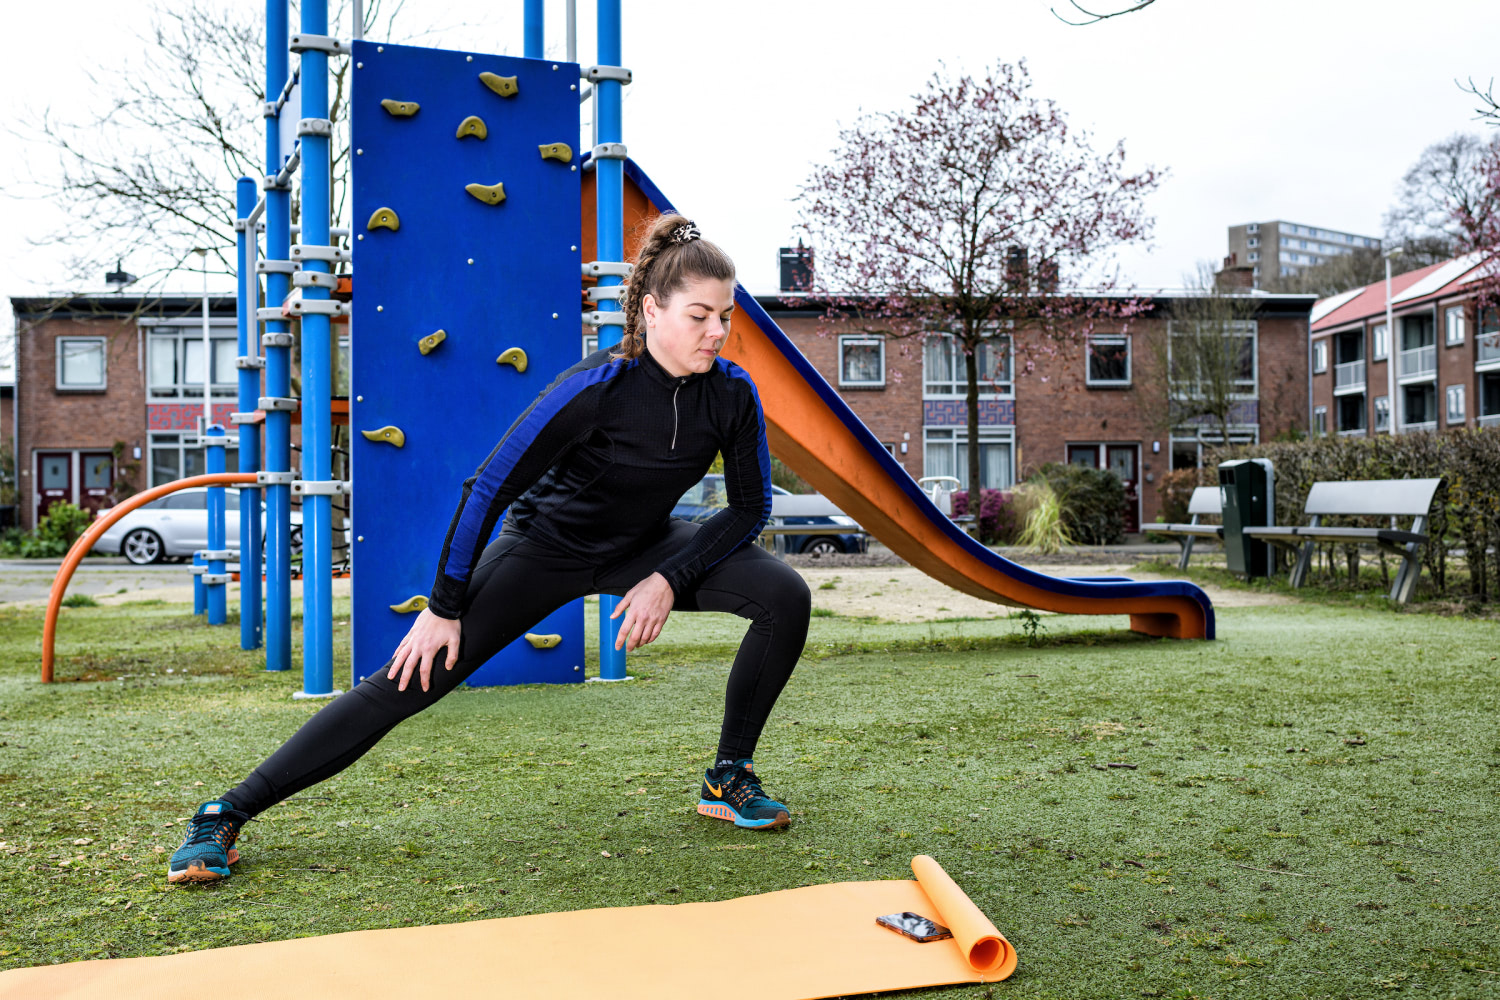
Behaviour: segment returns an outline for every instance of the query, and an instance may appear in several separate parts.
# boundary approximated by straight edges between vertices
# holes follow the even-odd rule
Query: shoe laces
[[[740,804],[748,804],[757,800],[764,800],[768,798],[753,772],[736,765],[726,777],[726,782],[729,787],[726,791],[726,797],[733,795]]]
[[[230,809],[217,814],[202,813],[191,818],[189,832],[183,846],[195,846],[213,843],[226,851],[234,842],[241,826],[253,817],[239,810]]]

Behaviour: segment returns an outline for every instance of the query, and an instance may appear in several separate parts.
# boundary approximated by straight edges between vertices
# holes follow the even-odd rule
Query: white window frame
[[[923,368],[923,397],[933,399],[966,399],[967,388],[961,369],[962,353],[951,334],[935,334],[924,341],[922,350]],[[985,338],[989,341],[1004,344],[998,348],[1005,352],[1008,380],[987,383],[982,380],[979,386],[979,398],[983,400],[1008,399],[1014,398],[1014,356],[1012,336],[1008,333],[995,333]],[[953,377],[936,378],[928,366],[930,345],[942,342],[946,362],[952,370]]]
[[[1466,423],[1466,413],[1465,384],[1454,384],[1446,387],[1445,396],[1445,408],[1446,424],[1451,425],[1460,425]]]
[[[148,402],[187,401],[202,401],[202,378],[176,382],[164,388],[153,380],[152,355],[155,344],[173,338],[175,355],[174,367],[179,373],[185,369],[185,342],[194,341],[202,343],[202,327],[177,324],[154,324],[146,329],[146,354],[144,371]],[[232,368],[229,372],[217,372],[221,380],[213,382],[210,389],[212,399],[224,401],[238,399],[238,368]],[[210,321],[211,354],[217,353],[212,347],[213,342],[229,342],[233,348],[233,356],[238,357],[238,343],[237,328],[233,322]],[[214,358],[206,359],[211,372]]]
[[[1259,245],[1259,238],[1253,236],[1247,239],[1247,246],[1250,248],[1257,248]]]
[[[1464,306],[1460,305],[1445,308],[1445,345],[1454,346],[1462,344],[1465,339],[1465,325]]]
[[[1260,259],[1259,250],[1253,250],[1248,253],[1248,261],[1251,263],[1257,263]]]
[[[1382,323],[1374,326],[1371,331],[1372,343],[1371,360],[1388,360],[1390,353],[1390,334],[1388,324]]]
[[[201,445],[195,446],[188,441],[201,441],[196,432],[187,430],[148,432],[147,452],[145,458],[146,473],[149,488],[161,485],[155,478],[155,453],[160,452],[175,452],[177,456],[176,466],[180,478],[186,475],[188,453],[203,454],[207,449]],[[238,448],[226,448],[226,469],[235,471],[238,467]],[[206,471],[206,453],[201,460]],[[300,463],[294,456],[293,464],[300,467]]]
[[[1315,374],[1327,373],[1329,365],[1329,344],[1327,338],[1313,342],[1313,370]]]
[[[587,358],[598,350],[598,333],[583,333],[582,340],[582,358]]]
[[[1375,425],[1373,430],[1377,433],[1389,432],[1391,428],[1390,396],[1383,395],[1374,397],[1373,406]]]
[[[1258,320],[1241,320],[1229,324],[1239,328],[1230,334],[1242,336],[1248,334],[1251,340],[1253,354],[1251,376],[1247,383],[1239,379],[1241,391],[1229,394],[1235,400],[1250,400],[1259,398],[1259,368],[1260,356]],[[1168,320],[1168,360],[1169,370],[1172,363],[1172,321]],[[1182,391],[1174,380],[1171,384],[1171,392],[1177,394]],[[1185,397],[1196,398],[1196,391]]]
[[[1313,417],[1313,433],[1320,435],[1326,435],[1328,431],[1328,407],[1324,405],[1314,406]]]
[[[923,476],[949,474],[933,468],[933,458],[939,448],[951,448],[954,455],[954,468],[950,472],[962,481],[966,481],[968,432],[966,426],[923,426]],[[1009,426],[981,426],[979,430],[980,445],[1004,445],[1008,447],[1008,462],[1003,474],[1006,483],[1000,486],[986,485],[985,489],[1009,489],[1016,483],[1016,445],[1014,428]]]
[[[1095,334],[1086,338],[1085,353],[1085,384],[1091,387],[1118,388],[1131,386],[1133,373],[1133,348],[1130,334]],[[1126,349],[1125,364],[1125,375],[1123,379],[1096,379],[1093,374],[1091,361],[1093,352],[1093,347],[1096,343],[1116,346],[1123,343]]]
[[[55,342],[56,365],[55,370],[55,389],[60,392],[97,392],[107,390],[108,356],[108,338],[100,336],[67,336],[57,338]],[[68,345],[88,344],[97,345],[100,356],[100,379],[99,383],[83,384],[66,383],[64,379],[64,354]]]
[[[886,386],[885,338],[877,335],[859,334],[842,334],[838,340],[838,384],[841,388],[882,389]],[[879,376],[877,380],[856,380],[846,379],[845,352],[848,347],[869,347],[876,346],[879,352]]]

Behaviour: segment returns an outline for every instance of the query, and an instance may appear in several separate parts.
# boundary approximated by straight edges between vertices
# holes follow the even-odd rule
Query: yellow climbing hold
[[[573,157],[573,151],[567,143],[551,143],[538,146],[542,158],[555,160],[565,163],[570,163]]]
[[[513,347],[502,352],[496,360],[498,364],[510,364],[519,372],[525,372],[528,364],[526,352],[521,347]]]
[[[501,97],[512,97],[518,93],[517,76],[502,77],[490,72],[483,72],[479,74],[479,79],[490,89]]]
[[[375,430],[362,430],[362,434],[367,440],[378,443],[389,443],[398,448],[404,447],[405,438],[403,431],[396,427],[389,425]]]
[[[391,99],[384,99],[379,103],[390,115],[397,117],[410,117],[416,114],[420,107],[419,103],[398,101]]]
[[[446,338],[446,333],[442,328],[419,340],[418,345],[420,353],[425,356],[439,346]]]
[[[483,185],[475,183],[466,185],[465,190],[474,197],[488,205],[497,205],[504,201],[506,196],[503,183],[497,183],[493,185]]]
[[[561,643],[562,639],[561,634],[540,634],[526,633],[525,638],[532,647],[539,649],[549,649],[557,647]]]
[[[390,609],[395,612],[404,614],[414,612],[420,612],[428,607],[428,598],[423,595],[414,596],[399,604],[389,605]]]
[[[400,230],[400,219],[394,210],[387,207],[377,208],[371,216],[367,224],[367,229],[372,231],[379,228],[386,228],[393,231]]]
[[[460,139],[470,136],[483,140],[487,138],[487,127],[480,117],[471,115],[463,120],[458,127],[456,137]]]

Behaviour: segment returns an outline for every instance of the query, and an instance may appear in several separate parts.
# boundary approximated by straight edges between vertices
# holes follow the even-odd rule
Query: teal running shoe
[[[230,866],[239,860],[239,853],[233,847],[242,825],[250,819],[249,815],[236,809],[227,801],[215,800],[201,805],[190,821],[185,840],[169,861],[167,881],[171,883],[216,881],[231,875]]]
[[[771,799],[766,795],[753,771],[753,761],[747,758],[706,771],[697,810],[700,814],[732,822],[740,828],[763,830],[783,828],[789,825],[789,811],[786,805]]]

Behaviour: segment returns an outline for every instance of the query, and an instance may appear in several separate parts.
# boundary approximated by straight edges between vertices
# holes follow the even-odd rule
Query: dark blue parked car
[[[723,476],[719,474],[709,474],[685,493],[673,510],[673,516],[692,521],[704,521],[726,505]],[[857,532],[849,534],[785,535],[785,550],[790,553],[821,555],[837,553],[862,553],[868,550],[868,537],[862,533]],[[858,529],[857,522],[843,514],[801,517],[791,516],[780,518],[786,525],[836,525]],[[789,491],[773,485],[772,490],[774,495],[791,495]]]

